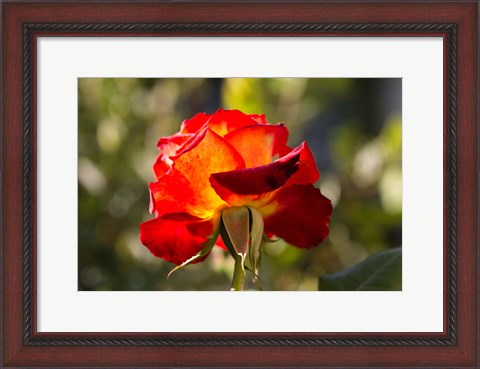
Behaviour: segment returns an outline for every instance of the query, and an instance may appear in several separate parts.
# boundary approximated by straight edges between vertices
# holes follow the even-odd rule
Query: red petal
[[[235,148],[242,156],[245,161],[247,168],[260,166],[271,163],[274,156],[284,151],[288,137],[288,130],[283,124],[275,125],[266,125],[262,124],[251,126],[243,127],[231,132],[224,137],[226,141],[232,144]]]
[[[194,136],[191,134],[177,134],[170,136],[161,138],[157,143],[157,147],[160,149],[161,153],[157,157],[153,165],[153,169],[156,177],[158,179],[164,175],[171,167],[172,161],[169,157],[176,155],[177,151]]]
[[[173,212],[185,212],[201,218],[211,217],[218,207],[225,205],[224,201],[219,197],[210,185],[209,178],[211,173],[234,170],[244,167],[244,161],[231,145],[208,128],[199,134],[195,138],[188,146],[181,149],[179,154],[171,158],[174,162],[171,169],[157,182],[151,184],[150,188],[153,198],[153,210],[160,215]]]
[[[173,156],[178,148],[194,135],[192,134],[176,134],[169,136],[160,138],[157,143],[157,147],[163,152],[164,152],[170,156]]]
[[[219,108],[214,114],[198,113],[190,119],[186,119],[182,123],[180,131],[181,134],[192,133],[198,132],[205,124],[208,120],[208,126],[218,134],[222,136],[234,130],[244,126],[258,124],[268,124],[264,114],[245,114],[238,110],[226,110]]]
[[[222,249],[227,251],[228,250],[220,234],[218,237],[215,245],[218,247],[222,248]]]
[[[268,124],[268,122],[267,122],[264,114],[249,114],[248,116],[258,123],[261,124]]]
[[[230,132],[243,127],[248,126],[255,125],[259,122],[255,119],[261,119],[257,116],[254,116],[254,118],[238,110],[230,110],[218,109],[210,118],[207,123],[209,128],[216,132],[218,134],[223,137]]]
[[[181,125],[181,128],[180,133],[184,134],[187,133],[194,133],[198,131],[207,121],[211,116],[210,114],[202,113],[197,113],[195,116],[190,119],[184,120]]]
[[[328,227],[330,220],[330,216],[332,212],[332,206],[330,200],[321,194],[320,190],[309,184],[306,185],[294,185],[290,187],[283,188],[276,192],[272,201],[265,207],[258,209],[264,217],[265,227],[265,232],[270,232],[283,239],[293,245],[302,248],[310,248],[316,246],[323,241],[330,231]]]
[[[212,233],[213,226],[211,221],[185,221],[169,220],[160,218],[156,218],[145,222],[140,225],[140,238],[142,243],[156,256],[178,265],[189,259],[196,254],[203,248],[208,236]],[[204,260],[200,259],[193,262],[194,263]]]
[[[171,162],[168,156],[167,156],[162,153],[160,153],[157,157],[153,165],[153,169],[156,179],[160,179],[171,167]]]

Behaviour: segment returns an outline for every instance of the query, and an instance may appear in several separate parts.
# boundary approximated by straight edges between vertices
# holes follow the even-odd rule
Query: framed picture
[[[367,1],[330,3],[213,2],[209,3],[123,2],[7,2],[2,4],[2,286],[2,365],[8,367],[281,367],[416,367],[421,366],[478,367],[478,2],[434,3],[429,2],[377,3]]]

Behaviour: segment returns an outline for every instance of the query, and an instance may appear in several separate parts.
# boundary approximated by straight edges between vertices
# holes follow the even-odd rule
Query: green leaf
[[[220,231],[220,227],[217,227],[212,234],[208,237],[208,241],[207,242],[206,240],[205,247],[196,254],[195,255],[188,259],[183,263],[177,266],[168,273],[167,278],[167,279],[176,271],[191,263],[196,260],[205,256],[209,253],[215,244],[218,237]]]
[[[321,276],[319,278],[319,290],[324,291],[401,291],[402,287],[402,248],[397,248],[381,252],[370,256],[363,261],[343,271],[334,274]]]

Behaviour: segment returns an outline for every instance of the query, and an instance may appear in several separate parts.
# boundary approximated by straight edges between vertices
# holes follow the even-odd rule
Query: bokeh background
[[[201,79],[79,78],[78,86],[78,290],[229,290],[233,269],[233,259],[217,247],[204,262],[182,268],[167,279],[167,275],[174,265],[153,256],[139,241],[139,224],[152,217],[148,212],[149,199],[148,184],[154,180],[152,164],[157,154],[156,142],[161,137],[177,132],[182,121],[199,112],[212,113],[220,107],[240,110],[246,113],[264,113],[270,123],[285,122],[290,132],[289,145],[295,147],[306,139],[313,152],[322,177],[316,184],[334,205],[329,236],[319,247],[308,250],[297,249],[281,240],[264,246],[260,273],[262,289],[267,290],[318,290],[318,275],[337,272],[364,260],[367,255],[402,245],[402,172],[401,79],[305,79],[299,78],[249,79],[243,78]],[[246,287],[256,289],[250,281]]]

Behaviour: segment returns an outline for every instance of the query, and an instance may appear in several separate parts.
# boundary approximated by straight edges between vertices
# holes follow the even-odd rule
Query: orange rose
[[[241,213],[250,218],[250,227],[246,227],[248,234],[253,219],[264,228],[259,233],[278,236],[296,247],[311,248],[322,242],[329,232],[328,226],[332,209],[331,202],[312,184],[320,178],[314,158],[306,142],[294,149],[287,146],[288,131],[284,124],[269,124],[263,115],[248,115],[236,110],[219,110],[212,114],[200,113],[182,123],[180,131],[172,136],[160,138],[157,145],[161,151],[153,166],[157,181],[150,184],[151,203],[150,210],[156,217],[140,225],[140,237],[143,244],[156,256],[178,265],[187,261],[196,262],[203,260],[208,254],[207,244],[215,244],[212,235],[218,236],[219,230],[227,224],[227,218],[222,214],[233,214],[234,222]],[[238,246],[238,241],[232,238],[232,233],[228,230],[221,233],[223,240],[228,245]],[[225,247],[219,238],[216,244],[221,247]],[[243,213],[234,211],[247,208]]]

